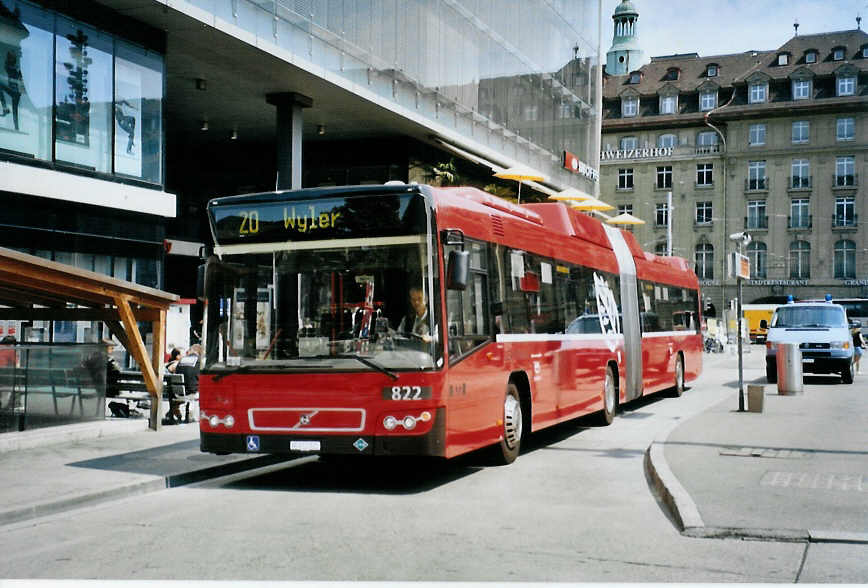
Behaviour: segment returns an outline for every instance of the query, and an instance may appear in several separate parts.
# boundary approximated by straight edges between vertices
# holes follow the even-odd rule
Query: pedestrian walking
[[[863,354],[863,350],[865,346],[865,341],[861,332],[861,328],[857,326],[852,331],[852,335],[854,351],[854,367],[857,374],[861,373],[860,361]]]

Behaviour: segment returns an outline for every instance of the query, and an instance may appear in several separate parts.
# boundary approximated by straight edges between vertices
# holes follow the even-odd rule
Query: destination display
[[[241,204],[209,204],[209,215],[217,243],[222,245],[238,243],[305,241],[346,238],[381,237],[426,233],[425,201],[420,194],[392,194],[318,198],[314,199],[253,202]]]

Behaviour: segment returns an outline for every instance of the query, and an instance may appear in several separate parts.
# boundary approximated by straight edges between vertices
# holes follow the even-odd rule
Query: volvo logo
[[[300,424],[302,425],[306,425],[310,424],[310,420],[311,420],[309,415],[303,415],[300,420]]]
[[[294,428],[302,427],[310,425],[312,419],[319,411],[315,410],[310,413],[301,415],[298,422]]]

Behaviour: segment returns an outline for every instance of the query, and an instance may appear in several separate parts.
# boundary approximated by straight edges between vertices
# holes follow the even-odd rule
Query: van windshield
[[[846,327],[845,315],[841,308],[833,306],[785,306],[777,309],[773,321],[772,327],[781,328],[833,328]]]

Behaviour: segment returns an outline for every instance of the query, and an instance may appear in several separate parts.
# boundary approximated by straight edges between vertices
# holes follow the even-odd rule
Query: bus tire
[[[853,384],[854,380],[854,371],[853,362],[851,361],[845,367],[841,372],[841,380],[843,384]]]
[[[599,425],[608,426],[613,422],[617,409],[618,400],[614,373],[611,365],[607,365],[603,385],[603,408],[598,418]]]
[[[501,465],[511,464],[519,456],[521,441],[524,431],[523,415],[520,395],[517,387],[513,382],[509,382],[504,398],[502,419],[503,423],[502,437],[499,444],[499,450],[496,456],[496,461]]]
[[[675,380],[673,390],[674,395],[678,397],[682,396],[684,391],[684,366],[683,357],[679,352],[676,356],[675,369]]]

